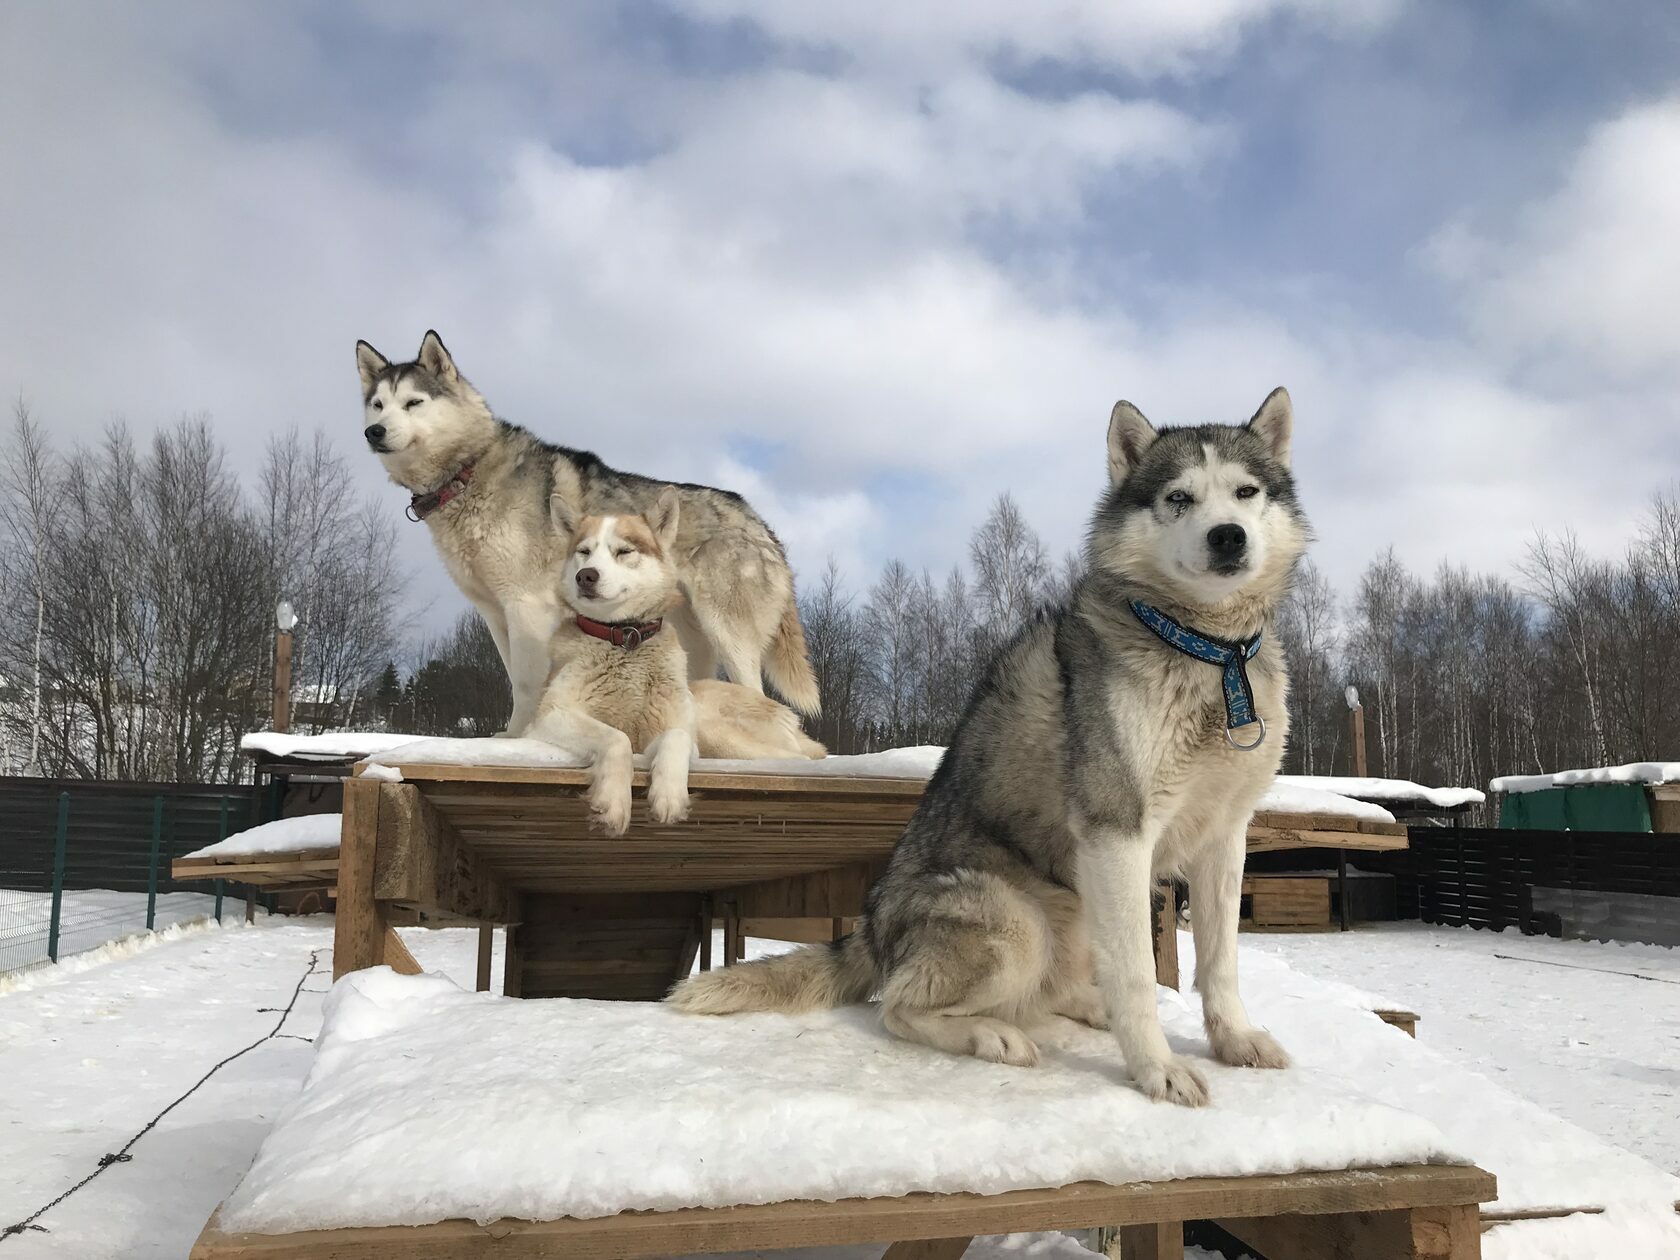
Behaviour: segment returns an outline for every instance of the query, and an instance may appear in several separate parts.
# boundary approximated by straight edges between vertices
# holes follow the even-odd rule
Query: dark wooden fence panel
[[[55,836],[60,794],[69,793],[65,888],[147,892],[156,800],[164,801],[159,886],[160,893],[198,886],[176,885],[166,877],[172,858],[217,840],[221,831],[224,802],[229,833],[245,829],[256,821],[257,789],[249,785],[166,784],[0,777],[0,887],[44,892],[51,889]]]
[[[1680,917],[1680,838],[1650,833],[1551,831],[1482,828],[1414,827],[1409,830],[1410,848],[1404,853],[1357,856],[1362,868],[1388,871],[1397,877],[1400,914],[1436,923],[1500,929],[1514,927],[1531,934],[1543,934],[1557,927],[1534,908],[1533,889],[1558,889],[1614,895],[1675,898],[1675,914]]]

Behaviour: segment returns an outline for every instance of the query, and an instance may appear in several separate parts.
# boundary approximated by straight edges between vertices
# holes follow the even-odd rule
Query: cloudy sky
[[[861,583],[886,556],[947,568],[996,492],[1011,488],[1057,551],[1075,544],[1102,475],[1105,417],[1123,395],[1160,423],[1242,419],[1280,382],[1296,399],[1298,478],[1320,536],[1316,558],[1345,589],[1374,551],[1391,543],[1411,565],[1509,566],[1536,528],[1570,524],[1597,550],[1617,551],[1652,491],[1680,480],[1680,10],[1667,0],[1453,3],[1404,0],[1117,0],[1101,3],[651,0],[553,5],[329,2],[104,4],[12,0],[0,5],[0,395],[24,395],[65,445],[92,439],[114,415],[143,431],[206,410],[247,470],[274,429],[325,426],[398,517],[405,500],[362,449],[352,346],[358,336],[406,358],[434,325],[501,415],[629,469],[744,489],[811,575],[830,553]],[[462,608],[418,528],[401,524],[419,626],[433,626]]]

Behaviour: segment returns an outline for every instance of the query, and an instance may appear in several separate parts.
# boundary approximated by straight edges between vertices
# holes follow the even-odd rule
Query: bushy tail
[[[681,981],[665,1000],[686,1013],[712,1015],[759,1011],[795,1013],[832,1008],[864,1001],[876,990],[880,977],[862,934],[854,932],[832,943],[807,946],[781,955],[711,970]]]
[[[770,642],[764,668],[773,686],[792,707],[809,717],[819,716],[821,708],[820,693],[808,656],[808,648],[799,616],[797,603],[791,592],[780,623]]]

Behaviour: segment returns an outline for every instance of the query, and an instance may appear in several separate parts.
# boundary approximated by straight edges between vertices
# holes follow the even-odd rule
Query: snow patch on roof
[[[335,849],[339,846],[342,823],[342,813],[330,813],[294,816],[263,824],[235,834],[221,841],[185,854],[184,858],[219,858],[323,849]]]
[[[1349,776],[1318,776],[1278,775],[1278,785],[1308,787],[1366,800],[1405,806],[1427,806],[1444,809],[1485,802],[1484,792],[1471,788],[1432,788],[1407,780]]]
[[[1490,791],[1497,793],[1518,794],[1545,790],[1550,788],[1602,784],[1658,784],[1680,781],[1680,762],[1640,762],[1617,766],[1568,770],[1550,774],[1509,776],[1494,779],[1490,784]]]

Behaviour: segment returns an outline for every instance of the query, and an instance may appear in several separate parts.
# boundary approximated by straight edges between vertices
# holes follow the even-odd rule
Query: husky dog
[[[841,941],[690,978],[669,999],[692,1013],[815,1009],[881,997],[883,1021],[893,1034],[941,1049],[1023,1066],[1038,1059],[1031,1032],[1054,1015],[1113,1030],[1133,1078],[1151,1098],[1198,1106],[1209,1097],[1202,1073],[1169,1050],[1156,1013],[1150,903],[1152,886],[1162,876],[1187,876],[1194,906],[1197,977],[1212,1055],[1228,1064],[1281,1069],[1288,1058],[1271,1036],[1251,1023],[1237,992],[1236,943],[1246,824],[1279,764],[1287,731],[1285,657],[1269,629],[1309,535],[1288,470],[1292,420],[1288,395],[1278,388],[1246,425],[1156,429],[1128,402],[1113,408],[1108,437],[1109,490],[1094,514],[1085,551],[1086,573],[1061,610],[1045,613],[998,653],[979,683],[942,762],[868,901],[860,930]]]
[[[612,469],[591,453],[542,442],[526,430],[495,418],[481,394],[462,376],[435,330],[426,333],[415,361],[394,364],[363,340],[356,347],[364,400],[364,436],[394,481],[412,492],[410,516],[425,521],[451,576],[484,617],[510,676],[514,706],[506,734],[521,735],[532,718],[549,670],[549,640],[564,618],[554,579],[566,556],[549,522],[549,498],[557,492],[587,513],[639,513],[647,510],[666,483]],[[782,695],[803,712],[815,714],[820,704],[794,597],[792,576],[782,546],[768,527],[737,494],[704,486],[677,484],[683,522],[670,548],[686,603],[673,620],[695,678],[713,678],[720,663],[733,681],[762,694],[764,669]]]
[[[737,684],[711,681],[689,683],[686,655],[676,635],[665,629],[665,615],[680,599],[677,574],[669,559],[679,536],[680,504],[676,487],[664,489],[647,515],[579,516],[562,495],[550,501],[554,527],[569,549],[559,589],[573,616],[556,630],[551,647],[552,672],[527,733],[591,757],[590,805],[597,821],[608,834],[621,835],[628,826],[631,808],[632,753],[647,752],[650,761],[649,810],[654,823],[673,824],[688,816],[688,766],[695,747],[708,757],[823,757],[824,747],[805,737],[793,712],[772,699]]]

